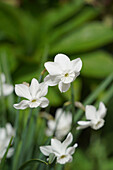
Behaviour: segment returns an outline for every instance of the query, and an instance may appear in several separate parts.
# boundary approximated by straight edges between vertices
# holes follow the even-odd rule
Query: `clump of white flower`
[[[47,107],[49,103],[49,100],[45,97],[43,97],[47,94],[48,90],[48,85],[43,82],[44,83],[39,83],[34,77],[31,82],[31,85],[29,86],[26,84],[19,84],[15,85],[15,92],[17,96],[22,97],[27,99],[29,100],[23,100],[19,103],[18,104],[14,104],[14,108],[19,109],[26,109],[28,107],[33,108],[37,108],[39,106],[43,108]]]
[[[1,161],[1,160],[3,157],[9,144],[10,140],[12,136],[15,136],[15,131],[10,123],[7,123],[5,128],[1,127],[3,128],[0,128],[0,163]],[[14,149],[15,148],[11,147],[8,152],[7,154],[7,158],[11,157],[13,155]]]
[[[7,96],[11,94],[13,91],[13,85],[12,85],[5,83],[6,79],[4,74],[2,72],[0,75],[0,96],[4,95],[2,96]]]
[[[67,147],[72,143],[73,137],[71,133],[70,132],[67,136],[67,138],[62,142],[58,141],[60,140],[55,139],[51,139],[51,145],[45,146],[40,146],[40,149],[42,153],[46,156],[48,156],[52,153],[55,154],[56,159],[57,163],[62,164],[69,163],[67,162],[72,162],[73,158],[72,157],[73,153],[74,155],[75,149],[78,145],[77,143],[73,144],[75,145],[71,147]]]
[[[58,84],[59,89],[61,92],[65,92],[69,89],[70,85],[70,83],[74,81],[80,73],[80,71],[82,67],[82,62],[80,58],[75,59],[71,61],[70,60],[65,54],[57,54],[54,59],[54,62],[46,62],[45,65],[46,70],[49,72],[49,75],[46,76],[44,80],[49,86],[54,86]]]
[[[77,129],[83,129],[89,127],[90,127],[95,130],[97,130],[101,128],[104,124],[105,120],[103,118],[105,117],[107,109],[106,108],[103,102],[100,102],[99,107],[99,108],[97,111],[96,108],[94,106],[90,105],[86,105],[85,112],[86,119],[89,121],[79,121],[77,122],[79,126],[78,125]]]
[[[67,111],[69,112],[62,111],[64,110],[60,108],[58,109],[57,110],[55,115],[55,119],[51,120],[51,118],[47,123],[48,127],[46,131],[47,136],[49,136],[53,135],[53,134],[55,130],[55,137],[56,135],[57,139],[61,139],[70,131],[71,127],[72,120],[72,116],[71,112]]]

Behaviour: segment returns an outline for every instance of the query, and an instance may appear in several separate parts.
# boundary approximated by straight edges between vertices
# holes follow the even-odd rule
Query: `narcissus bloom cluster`
[[[19,103],[13,105],[17,109],[25,109],[29,107],[31,108],[35,108],[39,107],[44,108],[48,106],[49,105],[49,101],[45,96],[47,95],[49,86],[54,86],[58,85],[60,92],[65,92],[70,88],[70,84],[79,76],[82,66],[82,62],[80,58],[77,58],[71,61],[67,55],[63,54],[57,54],[54,59],[54,62],[46,62],[44,65],[49,74],[45,77],[43,82],[39,83],[35,78],[33,78],[30,85],[25,83],[23,84],[16,84],[15,87],[15,91],[16,95],[22,98],[22,101]],[[73,136],[70,131],[73,126],[72,119],[72,113],[68,110],[67,112],[60,108],[56,110],[55,118],[53,119],[48,120],[47,124],[46,135],[51,136],[55,135],[55,138],[52,137],[51,142],[51,144],[46,146],[40,146],[40,149],[43,154],[48,157],[52,154],[55,155],[56,161],[56,162],[60,164],[64,164],[72,161],[73,159],[72,155],[73,155],[78,144],[76,143],[72,146],[68,146],[72,143],[73,137]],[[86,121],[77,121],[78,125],[77,129],[83,129],[89,127],[90,127],[95,130],[99,129],[100,128],[104,125],[104,118],[107,110],[103,102],[100,102],[98,111],[94,106],[90,105],[86,105],[86,107],[85,107],[81,104],[83,110],[85,110]],[[66,139],[62,142],[59,140],[62,140],[67,135]],[[72,105],[74,103],[68,102]],[[2,77],[2,81],[4,82],[3,79]],[[0,146],[3,145],[2,143]]]
[[[40,149],[42,153],[46,156],[49,156],[50,152],[51,153],[55,154],[55,156],[57,159],[57,163],[64,164],[68,162],[72,162],[73,158],[72,157],[73,153],[74,155],[75,149],[78,145],[77,143],[73,144],[75,145],[71,147],[67,147],[72,143],[73,137],[71,133],[69,133],[67,137],[62,143],[58,140],[53,138],[52,140],[51,138],[51,145],[45,146],[41,146]]]

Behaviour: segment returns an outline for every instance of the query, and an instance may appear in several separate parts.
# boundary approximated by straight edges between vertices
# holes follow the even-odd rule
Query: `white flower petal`
[[[66,92],[70,87],[70,83],[68,84],[64,84],[61,80],[58,85],[60,91],[62,92]]]
[[[7,135],[11,137],[14,136],[15,136],[15,131],[10,123],[6,123],[6,129]]]
[[[6,137],[6,132],[5,128],[0,128],[0,141],[4,140]]]
[[[63,70],[69,69],[70,65],[70,59],[68,58],[69,57],[64,54],[57,54],[55,57],[54,62],[58,64],[59,64],[60,68]]]
[[[15,136],[15,133],[13,132],[15,132],[10,123],[8,123],[7,122],[6,127],[0,128],[0,161],[4,155],[9,144],[10,140],[12,136]],[[7,157],[11,157],[13,153],[14,149],[12,148],[10,148],[7,154]]]
[[[48,124],[48,128],[50,129],[48,129],[46,134],[48,135],[49,134],[53,134],[53,133],[55,129],[56,126],[55,137],[56,135],[57,139],[61,140],[65,135],[68,135],[66,134],[70,131],[72,120],[72,114],[69,112],[65,113],[60,107],[58,110],[57,108],[55,115],[55,119],[53,120],[49,120],[47,124]],[[56,125],[57,123],[57,127]]]
[[[31,99],[31,95],[29,89],[29,87],[27,85],[23,84],[19,84],[15,85],[15,92],[17,96],[26,98],[30,100]]]
[[[80,72],[76,72],[78,73],[75,73],[75,76],[73,82],[80,74]]]
[[[44,78],[44,82],[49,86],[55,86],[59,83],[60,79],[59,76],[54,76],[48,75]]]
[[[77,142],[74,146],[67,148],[66,153],[66,154],[70,154],[70,155],[74,154],[75,150],[75,149],[78,145]]]
[[[37,100],[38,101],[32,102],[32,101],[28,103],[30,104],[28,104],[30,108],[37,108],[39,105],[40,107],[41,101]]]
[[[1,75],[1,82],[4,83],[5,83],[5,74],[3,73],[1,73],[0,77]]]
[[[36,94],[39,89],[39,83],[38,82],[34,77],[31,82],[31,84],[29,88],[33,99],[34,98],[36,97]]]
[[[42,153],[46,156],[49,156],[50,153],[53,153],[52,148],[51,146],[40,146],[40,149]]]
[[[96,119],[96,108],[94,106],[90,105],[86,105],[85,114],[86,114],[86,118],[87,120],[91,120]]]
[[[40,100],[41,104],[40,102],[40,107],[44,108],[48,106],[49,104],[49,100],[45,97],[41,97]]]
[[[62,71],[58,65],[57,63],[53,62],[46,62],[44,65],[46,69],[49,73],[50,75],[55,76],[53,75],[58,75],[62,73]]]
[[[2,159],[6,151],[6,147],[4,145],[2,149],[1,147],[0,154],[0,161]]]
[[[13,91],[13,86],[8,84],[3,84],[2,87],[3,95],[6,96],[10,95]]]
[[[62,149],[63,151],[66,150],[66,149],[71,143],[73,139],[73,137],[71,133],[69,133],[66,138],[63,142],[62,145]]]
[[[27,108],[28,106],[29,108],[29,101],[27,100],[22,100],[20,103],[16,104],[15,104],[12,106],[16,109],[22,109],[22,110]]]
[[[63,109],[59,108],[56,110],[55,117],[55,119],[58,120],[61,115],[62,113],[63,115]]]
[[[56,139],[51,139],[51,144],[53,152],[56,156],[60,155],[61,151],[61,149],[62,145],[60,141]]]
[[[53,135],[53,131],[51,129],[47,128],[45,132],[47,136],[52,136]]]
[[[71,67],[74,72],[80,72],[80,71],[82,67],[82,62],[80,58],[78,58],[71,61]]]
[[[45,96],[48,92],[48,85],[47,84],[43,82],[44,83],[40,83],[40,90],[37,96],[40,97],[41,97]]]
[[[86,128],[90,126],[91,126],[91,121],[78,121],[77,124],[81,126],[79,126],[78,125],[77,130]]]
[[[67,147],[66,154],[70,154],[70,155],[74,154],[75,150],[75,147],[69,147],[68,149]]]
[[[13,155],[14,151],[14,148],[10,148],[8,151],[7,156],[7,158],[9,158]]]
[[[76,77],[75,78],[75,73],[73,72],[74,73],[69,73],[69,75],[67,76],[64,75],[61,79],[62,82],[66,84],[68,84],[72,82],[73,82],[73,81]]]
[[[103,127],[105,121],[103,120],[105,119],[98,119],[100,120],[95,120],[91,121],[91,127],[95,130],[97,130],[101,128],[102,127]]]
[[[100,102],[98,112],[97,110],[97,115],[98,113],[100,118],[104,118],[106,114],[107,109],[106,108],[103,102]]]
[[[55,120],[49,120],[47,123],[50,130],[53,131],[54,131],[56,124]]]
[[[56,138],[60,140],[66,135],[68,135],[66,134],[70,131],[72,120],[72,114],[69,112],[65,113],[60,107],[58,110],[57,108],[55,115],[55,119],[53,120],[49,120],[48,123],[49,130],[53,133],[55,129],[56,126],[55,136],[58,137]],[[57,127],[56,125],[57,123]]]
[[[71,155],[63,155],[59,157],[57,157],[57,163],[61,164],[65,164],[69,162],[72,162],[73,159]]]

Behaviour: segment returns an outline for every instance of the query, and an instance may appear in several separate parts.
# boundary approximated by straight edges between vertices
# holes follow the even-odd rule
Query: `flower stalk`
[[[71,96],[72,110],[72,129],[74,125],[74,123],[75,111],[75,107],[74,94],[74,90],[73,83],[71,83]]]

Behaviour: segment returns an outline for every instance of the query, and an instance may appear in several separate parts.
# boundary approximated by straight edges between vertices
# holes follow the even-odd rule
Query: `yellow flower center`
[[[97,127],[101,122],[102,121],[98,121],[96,124]]]
[[[70,75],[67,73],[66,72],[65,77],[68,77]]]
[[[62,159],[66,157],[66,155],[62,155],[60,158]]]
[[[33,99],[32,102],[36,102],[36,99]]]

